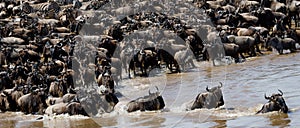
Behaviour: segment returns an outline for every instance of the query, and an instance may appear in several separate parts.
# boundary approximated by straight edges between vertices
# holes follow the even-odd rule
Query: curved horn
[[[148,92],[149,92],[149,95],[151,95],[150,88]]]
[[[264,95],[265,97],[265,99],[270,100],[271,98],[266,96],[266,94]]]
[[[161,95],[158,87],[156,85],[155,87],[157,91],[155,94],[158,96]]]
[[[280,94],[282,97],[283,93],[279,88],[278,91],[282,94]]]
[[[207,85],[206,90],[209,92],[210,91]]]
[[[220,84],[219,88],[221,88],[223,86],[222,82],[219,82]]]
[[[159,91],[159,89],[156,85],[155,87],[156,89],[158,93]]]

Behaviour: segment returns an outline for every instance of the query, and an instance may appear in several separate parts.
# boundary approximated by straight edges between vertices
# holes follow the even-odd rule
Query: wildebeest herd
[[[60,114],[67,113],[71,115],[78,114],[87,115],[113,111],[114,107],[119,101],[115,93],[115,86],[122,77],[122,69],[130,75],[133,70],[135,76],[139,71],[142,76],[148,76],[152,68],[161,68],[164,64],[172,73],[184,71],[186,64],[195,67],[193,60],[213,60],[225,56],[231,56],[238,63],[247,56],[257,56],[257,53],[262,54],[262,49],[269,50],[273,47],[281,54],[287,49],[291,52],[297,52],[296,43],[299,43],[300,35],[300,30],[296,29],[298,26],[300,2],[296,1],[277,1],[273,0],[253,1],[233,1],[219,0],[215,1],[195,0],[191,3],[198,7],[203,8],[215,26],[202,26],[207,32],[207,39],[201,39],[193,28],[183,22],[178,18],[155,12],[146,12],[133,14],[115,22],[108,30],[107,35],[84,37],[77,36],[81,29],[89,18],[82,11],[97,10],[110,1],[107,0],[30,0],[24,1],[0,0],[0,35],[1,43],[0,62],[1,68],[0,77],[0,112],[11,111],[21,111],[27,114]],[[141,40],[136,40],[124,45],[120,42],[124,39],[124,35],[148,27],[155,27],[164,29],[176,34],[183,40],[185,44],[179,44],[175,41],[169,40],[159,43],[148,41],[141,44],[145,46],[136,46]],[[157,91],[132,101],[127,104],[127,112],[139,110],[159,110],[165,107],[164,101],[158,89]],[[190,109],[203,108],[214,108],[224,105],[223,95],[221,89],[222,83],[220,87],[206,88],[207,92],[198,95]],[[263,113],[271,111],[280,111],[287,113],[288,109],[282,96],[283,92],[279,90],[280,93],[265,98],[269,100],[258,113]],[[77,45],[85,46],[84,38],[96,39],[98,47],[86,46],[97,51],[95,59],[84,56],[74,58],[74,50]],[[77,59],[95,60],[94,63],[88,65],[96,71],[72,69],[74,65],[85,67]],[[85,89],[84,79],[96,80],[97,86]],[[81,93],[87,93],[84,98],[77,95],[75,90],[85,90]],[[219,49],[224,49],[224,55],[216,54]],[[215,37],[220,37],[222,43],[215,43]],[[83,78],[73,77],[76,73],[83,74]],[[75,82],[79,82],[83,87],[74,87]],[[92,108],[103,108],[99,111]],[[89,110],[85,112],[84,108]],[[293,23],[295,27],[291,27]],[[158,34],[163,35],[168,33]]]

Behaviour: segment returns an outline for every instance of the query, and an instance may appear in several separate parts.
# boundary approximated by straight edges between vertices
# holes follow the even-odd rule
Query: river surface
[[[212,67],[210,63],[206,62],[197,62],[197,69],[190,69],[186,73],[174,74],[160,73],[148,78],[125,79],[115,89],[123,95],[112,113],[105,114],[97,118],[92,118],[80,116],[74,116],[62,115],[50,117],[44,115],[42,120],[35,119],[42,116],[34,115],[25,115],[19,112],[12,112],[0,113],[0,128],[13,127],[27,128],[28,127],[55,127],[59,128],[88,127],[122,127],[126,128],[131,127],[212,127],[216,128],[227,127],[233,128],[250,127],[300,127],[300,53],[277,55],[277,53],[270,54],[252,58],[248,58],[246,62],[224,66]],[[194,100],[198,93],[205,91],[206,86],[211,87],[219,85],[219,81],[223,83],[222,89],[225,101],[225,105],[217,109],[203,109],[190,111],[186,111],[186,107]],[[149,112],[139,112],[128,113],[124,110],[126,104],[131,100],[148,94],[149,88],[152,93],[156,91],[155,86],[158,86],[165,101],[166,105],[165,109],[159,111]],[[278,93],[278,89],[283,90],[285,101],[289,108],[289,113],[285,114],[274,112],[263,114],[254,114],[268,101],[264,98],[264,94],[269,95],[273,93]]]

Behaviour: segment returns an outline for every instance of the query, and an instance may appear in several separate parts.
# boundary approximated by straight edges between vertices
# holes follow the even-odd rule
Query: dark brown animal
[[[150,111],[163,109],[165,106],[165,104],[162,96],[161,96],[159,91],[157,87],[156,86],[158,92],[152,93],[150,91],[149,89],[149,94],[150,95],[142,97],[138,98],[135,100],[130,101],[127,105],[127,112],[133,112],[139,110],[144,111],[146,110]]]
[[[287,113],[288,112],[288,108],[283,97],[281,96],[283,96],[283,92],[281,90],[277,90],[281,93],[277,94],[272,94],[272,96],[271,97],[267,97],[265,94],[265,99],[270,100],[265,104],[263,105],[262,109],[257,112],[257,114],[260,113],[265,113],[273,111],[280,111],[284,113]]]
[[[220,107],[220,106],[224,105],[223,95],[222,93],[221,86],[222,88],[222,84],[220,81],[220,86],[214,87],[210,89],[207,86],[206,91],[208,92],[198,94],[198,95],[195,100],[191,108],[191,110],[193,110],[199,108],[208,108],[208,109]]]
[[[37,89],[32,92],[25,95],[24,95],[18,99],[18,105],[20,108],[21,112],[24,112],[26,114],[32,114],[39,113],[37,114],[42,114],[45,112],[43,112],[46,107],[47,106],[45,102],[46,98],[46,96],[44,92],[46,90],[44,90]]]

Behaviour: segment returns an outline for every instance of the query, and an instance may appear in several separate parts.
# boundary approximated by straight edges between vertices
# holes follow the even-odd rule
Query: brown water
[[[233,64],[227,66],[211,67],[209,62],[203,62],[197,63],[198,69],[192,69],[188,72],[179,74],[166,74],[162,73],[149,78],[124,79],[121,85],[117,86],[117,91],[123,94],[114,112],[102,115],[101,117],[92,119],[87,117],[62,115],[51,117],[46,116],[40,121],[34,120],[41,116],[24,115],[21,113],[14,113],[10,112],[4,113],[0,113],[0,128],[13,127],[66,127],[117,127],[216,127],[239,127],[299,127],[300,125],[300,68],[300,53],[288,54],[280,56],[273,52],[272,54],[248,59],[245,63]],[[124,110],[126,103],[133,99],[147,94],[149,88],[155,92],[154,86],[158,86],[167,105],[164,110],[152,112],[140,112],[128,113]],[[198,93],[205,91],[206,86],[210,87],[218,85],[218,82],[223,82],[223,93],[225,102],[224,106],[218,109],[212,109],[210,110],[204,109],[189,111],[185,110],[189,103],[193,101]],[[281,89],[284,93],[285,100],[290,110],[289,114],[284,114],[276,112],[254,115],[267,101],[264,98],[264,94],[270,95],[278,92],[277,89]]]

